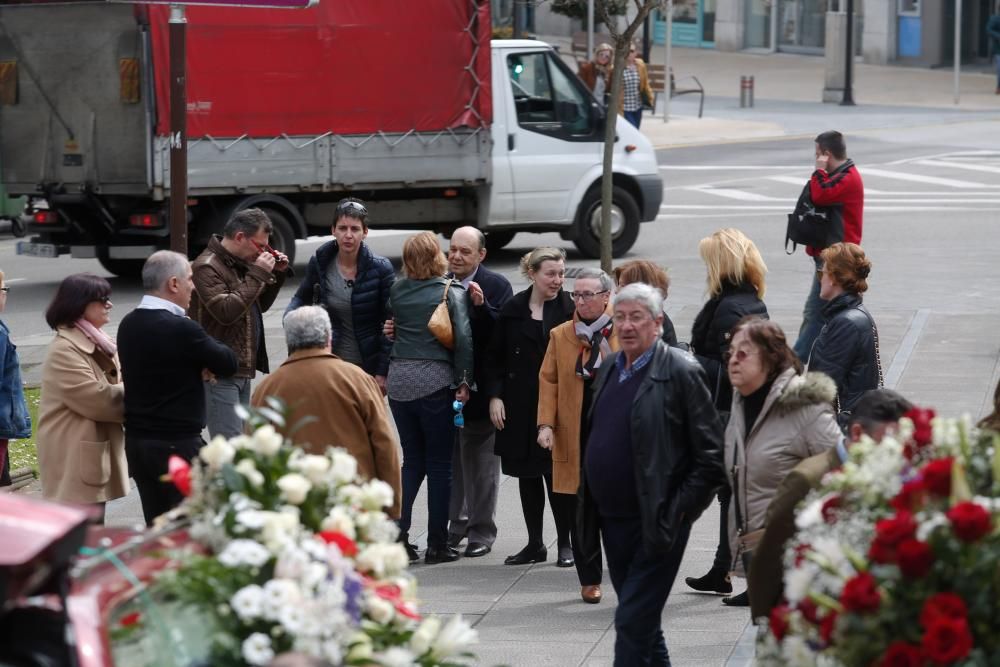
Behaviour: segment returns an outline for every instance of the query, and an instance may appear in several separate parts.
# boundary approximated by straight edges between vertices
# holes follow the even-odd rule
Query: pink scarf
[[[117,347],[113,339],[96,327],[86,319],[80,318],[75,323],[75,327],[81,331],[84,335],[108,356],[113,358],[116,355]]]

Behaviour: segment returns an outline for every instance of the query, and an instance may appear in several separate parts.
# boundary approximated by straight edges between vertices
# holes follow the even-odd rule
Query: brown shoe
[[[584,602],[591,604],[596,604],[600,602],[602,598],[602,593],[600,585],[588,585],[586,586],[582,586],[581,591],[581,596]]]

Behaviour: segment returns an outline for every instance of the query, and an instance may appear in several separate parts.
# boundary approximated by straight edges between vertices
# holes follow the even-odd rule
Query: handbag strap
[[[733,491],[732,497],[734,506],[735,515],[737,530],[740,535],[746,532],[747,525],[744,521],[740,504],[739,466],[737,465],[739,444],[738,438],[734,438],[733,451],[732,485]]]

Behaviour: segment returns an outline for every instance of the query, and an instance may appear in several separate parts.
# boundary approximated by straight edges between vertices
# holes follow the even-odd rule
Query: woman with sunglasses
[[[614,283],[604,271],[594,268],[584,268],[577,275],[571,295],[576,307],[573,318],[551,330],[539,377],[537,443],[552,454],[552,485],[554,502],[566,503],[575,509],[583,452],[588,433],[585,407],[590,405],[593,380],[602,364],[619,346],[612,322],[609,305]],[[599,535],[594,534],[582,541],[574,520],[570,531],[574,558],[583,600],[588,603],[597,603],[601,601],[602,561]]]
[[[90,273],[70,275],[63,280],[45,314],[46,321],[56,333],[43,365],[37,436],[38,461],[43,497],[73,503],[95,505],[98,510],[98,522],[103,522],[105,502],[127,495],[129,486],[123,434],[124,395],[116,344],[102,329],[108,322],[112,305],[110,284],[103,278]]]
[[[607,101],[606,97],[610,88],[610,79],[613,55],[613,47],[606,43],[601,43],[596,47],[592,60],[581,63],[578,70],[578,76],[592,92],[596,100],[606,107]]]
[[[11,485],[9,453],[8,443],[10,439],[28,438],[31,434],[31,421],[24,395],[21,378],[20,363],[16,347],[10,339],[10,331],[4,322],[0,320],[0,360],[2,364],[0,372],[0,487]],[[5,310],[9,288],[5,283],[5,274],[0,270],[0,313]]]
[[[386,258],[375,254],[364,241],[368,233],[368,211],[361,200],[347,198],[340,201],[335,211],[331,232],[334,239],[320,246],[309,261],[306,274],[286,309],[286,313],[304,305],[320,305],[328,311],[333,329],[332,351],[340,358],[361,367],[373,377],[381,390],[385,393],[391,343],[382,333],[383,324],[388,318],[386,305],[395,276],[391,262]]]
[[[731,331],[742,318],[751,315],[767,318],[768,312],[763,300],[766,288],[765,279],[767,268],[755,244],[739,230],[728,228],[717,231],[699,242],[699,253],[706,267],[709,298],[695,319],[690,340],[691,350],[705,371],[707,383],[717,409],[724,421],[728,420],[732,399],[732,389],[726,372],[724,356],[729,348]],[[724,485],[718,493],[720,508],[720,536],[713,564],[709,572],[700,577],[686,577],[685,583],[694,590],[727,594],[732,592],[729,572],[732,564],[726,521],[732,490]],[[741,603],[743,598],[736,596],[729,601]]]
[[[736,573],[744,577],[747,562],[752,569],[752,550],[763,533],[767,509],[786,475],[802,460],[838,446],[843,436],[837,423],[832,404],[837,391],[834,382],[822,373],[802,373],[801,363],[778,325],[760,317],[752,316],[743,319],[735,326],[726,356],[728,377],[734,390],[730,417],[725,434],[725,467],[733,493],[728,524],[728,537]],[[722,599],[728,606],[749,606],[748,595],[745,591],[739,595]]]

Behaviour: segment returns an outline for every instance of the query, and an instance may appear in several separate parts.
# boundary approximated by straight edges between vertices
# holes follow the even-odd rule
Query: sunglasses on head
[[[344,201],[337,206],[335,219],[338,219],[344,215],[350,215],[353,217],[360,217],[363,219],[367,218],[368,214],[366,207],[359,202],[353,201]]]

